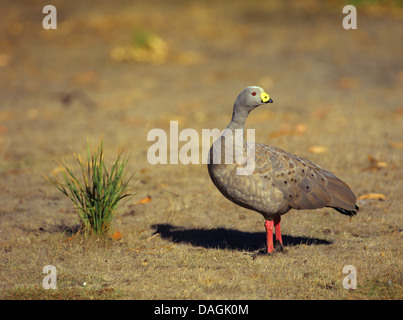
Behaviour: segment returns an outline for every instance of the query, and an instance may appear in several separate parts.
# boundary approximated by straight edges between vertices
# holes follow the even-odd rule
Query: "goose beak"
[[[266,92],[262,92],[260,96],[261,98],[262,103],[273,103],[273,101],[270,97]]]

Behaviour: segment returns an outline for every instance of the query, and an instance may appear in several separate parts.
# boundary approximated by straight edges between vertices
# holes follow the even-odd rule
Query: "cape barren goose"
[[[211,179],[220,192],[231,201],[243,207],[259,212],[265,219],[265,226],[267,234],[267,254],[283,250],[283,245],[280,227],[281,216],[292,209],[312,209],[330,207],[347,216],[354,216],[359,209],[356,204],[356,196],[346,184],[334,175],[309,161],[275,147],[262,144],[250,144],[245,142],[244,135],[244,124],[250,112],[260,105],[274,102],[261,87],[251,86],[244,89],[237,98],[234,104],[232,119],[228,126],[214,143],[210,150],[208,169]],[[242,155],[244,161],[237,161],[237,149]],[[275,229],[275,243],[273,246],[273,225]],[[241,134],[241,139],[237,139],[237,134]],[[249,164],[249,170],[245,169]],[[249,151],[254,149],[254,153]]]

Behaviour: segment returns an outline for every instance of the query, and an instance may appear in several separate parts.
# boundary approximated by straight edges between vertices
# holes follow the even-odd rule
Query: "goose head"
[[[242,91],[238,96],[235,102],[235,107],[240,108],[248,112],[248,113],[260,105],[268,103],[273,103],[272,99],[261,87],[255,86],[249,86]]]

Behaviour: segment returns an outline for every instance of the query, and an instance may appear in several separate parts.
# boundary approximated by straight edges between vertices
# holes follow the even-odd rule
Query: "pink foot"
[[[274,252],[273,239],[273,228],[274,222],[269,220],[267,220],[265,221],[265,225],[267,236],[267,253],[271,254],[272,253]]]

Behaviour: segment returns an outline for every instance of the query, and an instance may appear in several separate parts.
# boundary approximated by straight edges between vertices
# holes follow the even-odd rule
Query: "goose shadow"
[[[180,242],[190,244],[196,247],[226,249],[238,250],[252,252],[265,248],[266,236],[266,232],[248,232],[224,228],[204,229],[192,228],[188,229],[184,227],[171,225],[172,224],[156,224],[151,226],[155,229],[154,234],[159,234],[163,239],[167,239],[176,243]],[[295,246],[300,244],[313,245],[330,245],[332,242],[322,239],[299,236],[282,235],[283,242],[285,247]]]

